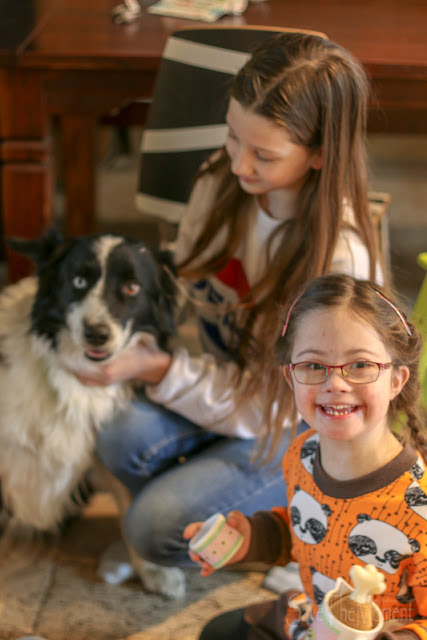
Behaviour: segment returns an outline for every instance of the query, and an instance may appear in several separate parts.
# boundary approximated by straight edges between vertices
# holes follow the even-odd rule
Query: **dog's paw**
[[[142,560],[136,568],[144,586],[148,591],[160,594],[171,599],[179,599],[184,597],[186,590],[186,585],[185,574],[181,569],[174,567],[165,567]]]
[[[109,584],[116,585],[121,584],[136,574],[135,570],[130,560],[126,547],[122,541],[118,541],[110,546],[102,556],[96,574]]]
[[[157,593],[171,599],[179,599],[184,597],[186,590],[185,575],[181,569],[173,567],[166,567],[149,562],[143,559],[132,550],[127,548],[124,542],[121,540],[109,546],[101,558],[97,571],[98,576],[108,583],[114,585],[119,585],[134,576],[138,576],[146,590],[153,593]]]

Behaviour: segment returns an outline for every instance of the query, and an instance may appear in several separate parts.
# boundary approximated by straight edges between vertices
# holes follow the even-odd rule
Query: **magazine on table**
[[[230,14],[239,15],[244,12],[248,4],[248,0],[160,0],[146,10],[150,13],[174,17],[211,22],[215,21],[224,15]],[[264,0],[249,0],[253,2],[266,1]]]

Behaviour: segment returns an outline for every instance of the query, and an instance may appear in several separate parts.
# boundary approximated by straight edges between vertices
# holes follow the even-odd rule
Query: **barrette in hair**
[[[289,322],[291,313],[297,303],[305,291],[305,289],[303,289],[297,296],[291,305],[288,311],[285,322],[282,332],[282,338],[285,336]]]
[[[393,303],[386,297],[378,291],[379,290],[374,289],[378,296],[380,297],[389,304],[396,313],[400,319],[405,328],[408,335],[412,337],[412,333],[403,315]]]

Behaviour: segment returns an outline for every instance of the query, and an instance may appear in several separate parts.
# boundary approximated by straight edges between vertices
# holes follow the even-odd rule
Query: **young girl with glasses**
[[[281,496],[282,477],[277,467],[286,447],[286,440],[260,441],[260,455],[268,450],[273,464],[261,466],[253,462],[254,445],[263,434],[263,417],[269,402],[268,388],[260,385],[259,372],[268,365],[267,343],[278,322],[278,304],[293,299],[303,283],[329,271],[349,273],[361,278],[382,279],[376,232],[368,209],[365,138],[368,86],[364,70],[347,50],[318,35],[290,32],[267,39],[256,50],[231,83],[227,114],[228,132],[224,148],[212,156],[198,174],[175,244],[175,258],[185,296],[196,316],[202,350],[192,353],[182,343],[169,354],[143,341],[116,360],[102,367],[98,376],[80,379],[89,384],[107,384],[128,378],[144,384],[144,393],[99,432],[98,453],[104,464],[129,488],[134,498],[124,523],[128,543],[145,559],[165,565],[190,565],[181,531],[190,520],[203,519],[216,510],[271,508]],[[163,590],[173,596],[183,591],[175,582]],[[287,430],[283,420],[279,431]]]
[[[283,468],[287,490],[282,500],[288,508],[279,507],[247,517],[240,511],[232,511],[226,520],[243,534],[244,542],[228,563],[256,561],[285,566],[291,559],[298,561],[304,593],[293,601],[288,593],[275,600],[224,614],[210,622],[201,634],[201,640],[230,640],[271,638],[314,638],[306,632],[325,594],[332,589],[338,576],[348,581],[351,566],[372,564],[385,575],[386,591],[374,599],[383,612],[386,623],[378,638],[425,638],[427,631],[427,466],[426,415],[421,411],[418,372],[421,338],[392,301],[376,285],[344,275],[329,275],[313,280],[288,309],[282,335],[274,347],[289,394],[285,394],[289,414],[300,414],[312,429],[295,438],[284,457]],[[192,552],[192,559],[201,563],[203,576],[212,573],[213,568]],[[201,523],[194,523],[185,528],[185,538],[189,539],[199,530]],[[313,640],[327,640],[316,635]]]

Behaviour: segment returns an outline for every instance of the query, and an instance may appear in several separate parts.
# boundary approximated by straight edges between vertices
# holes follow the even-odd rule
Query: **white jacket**
[[[253,438],[258,436],[263,414],[263,397],[261,393],[236,406],[233,377],[238,367],[227,352],[233,330],[239,324],[232,309],[224,314],[224,307],[233,306],[239,299],[239,294],[244,294],[264,272],[266,260],[266,240],[281,221],[273,219],[261,209],[254,200],[244,215],[248,216],[247,234],[235,258],[224,272],[192,287],[189,294],[201,304],[194,304],[194,310],[197,315],[201,343],[204,353],[191,356],[185,348],[179,347],[174,351],[170,368],[160,384],[147,386],[147,394],[149,398],[182,415],[204,428],[230,437]],[[204,222],[216,193],[217,179],[208,173],[196,183],[181,223],[175,247],[175,257],[177,262],[187,255]],[[332,263],[332,271],[347,273],[359,278],[369,279],[369,257],[367,249],[357,234],[349,230],[343,230],[338,240]],[[350,222],[353,213],[347,209],[345,215]],[[216,241],[209,249],[209,253],[215,251]],[[378,269],[377,279],[381,281],[381,274]]]

